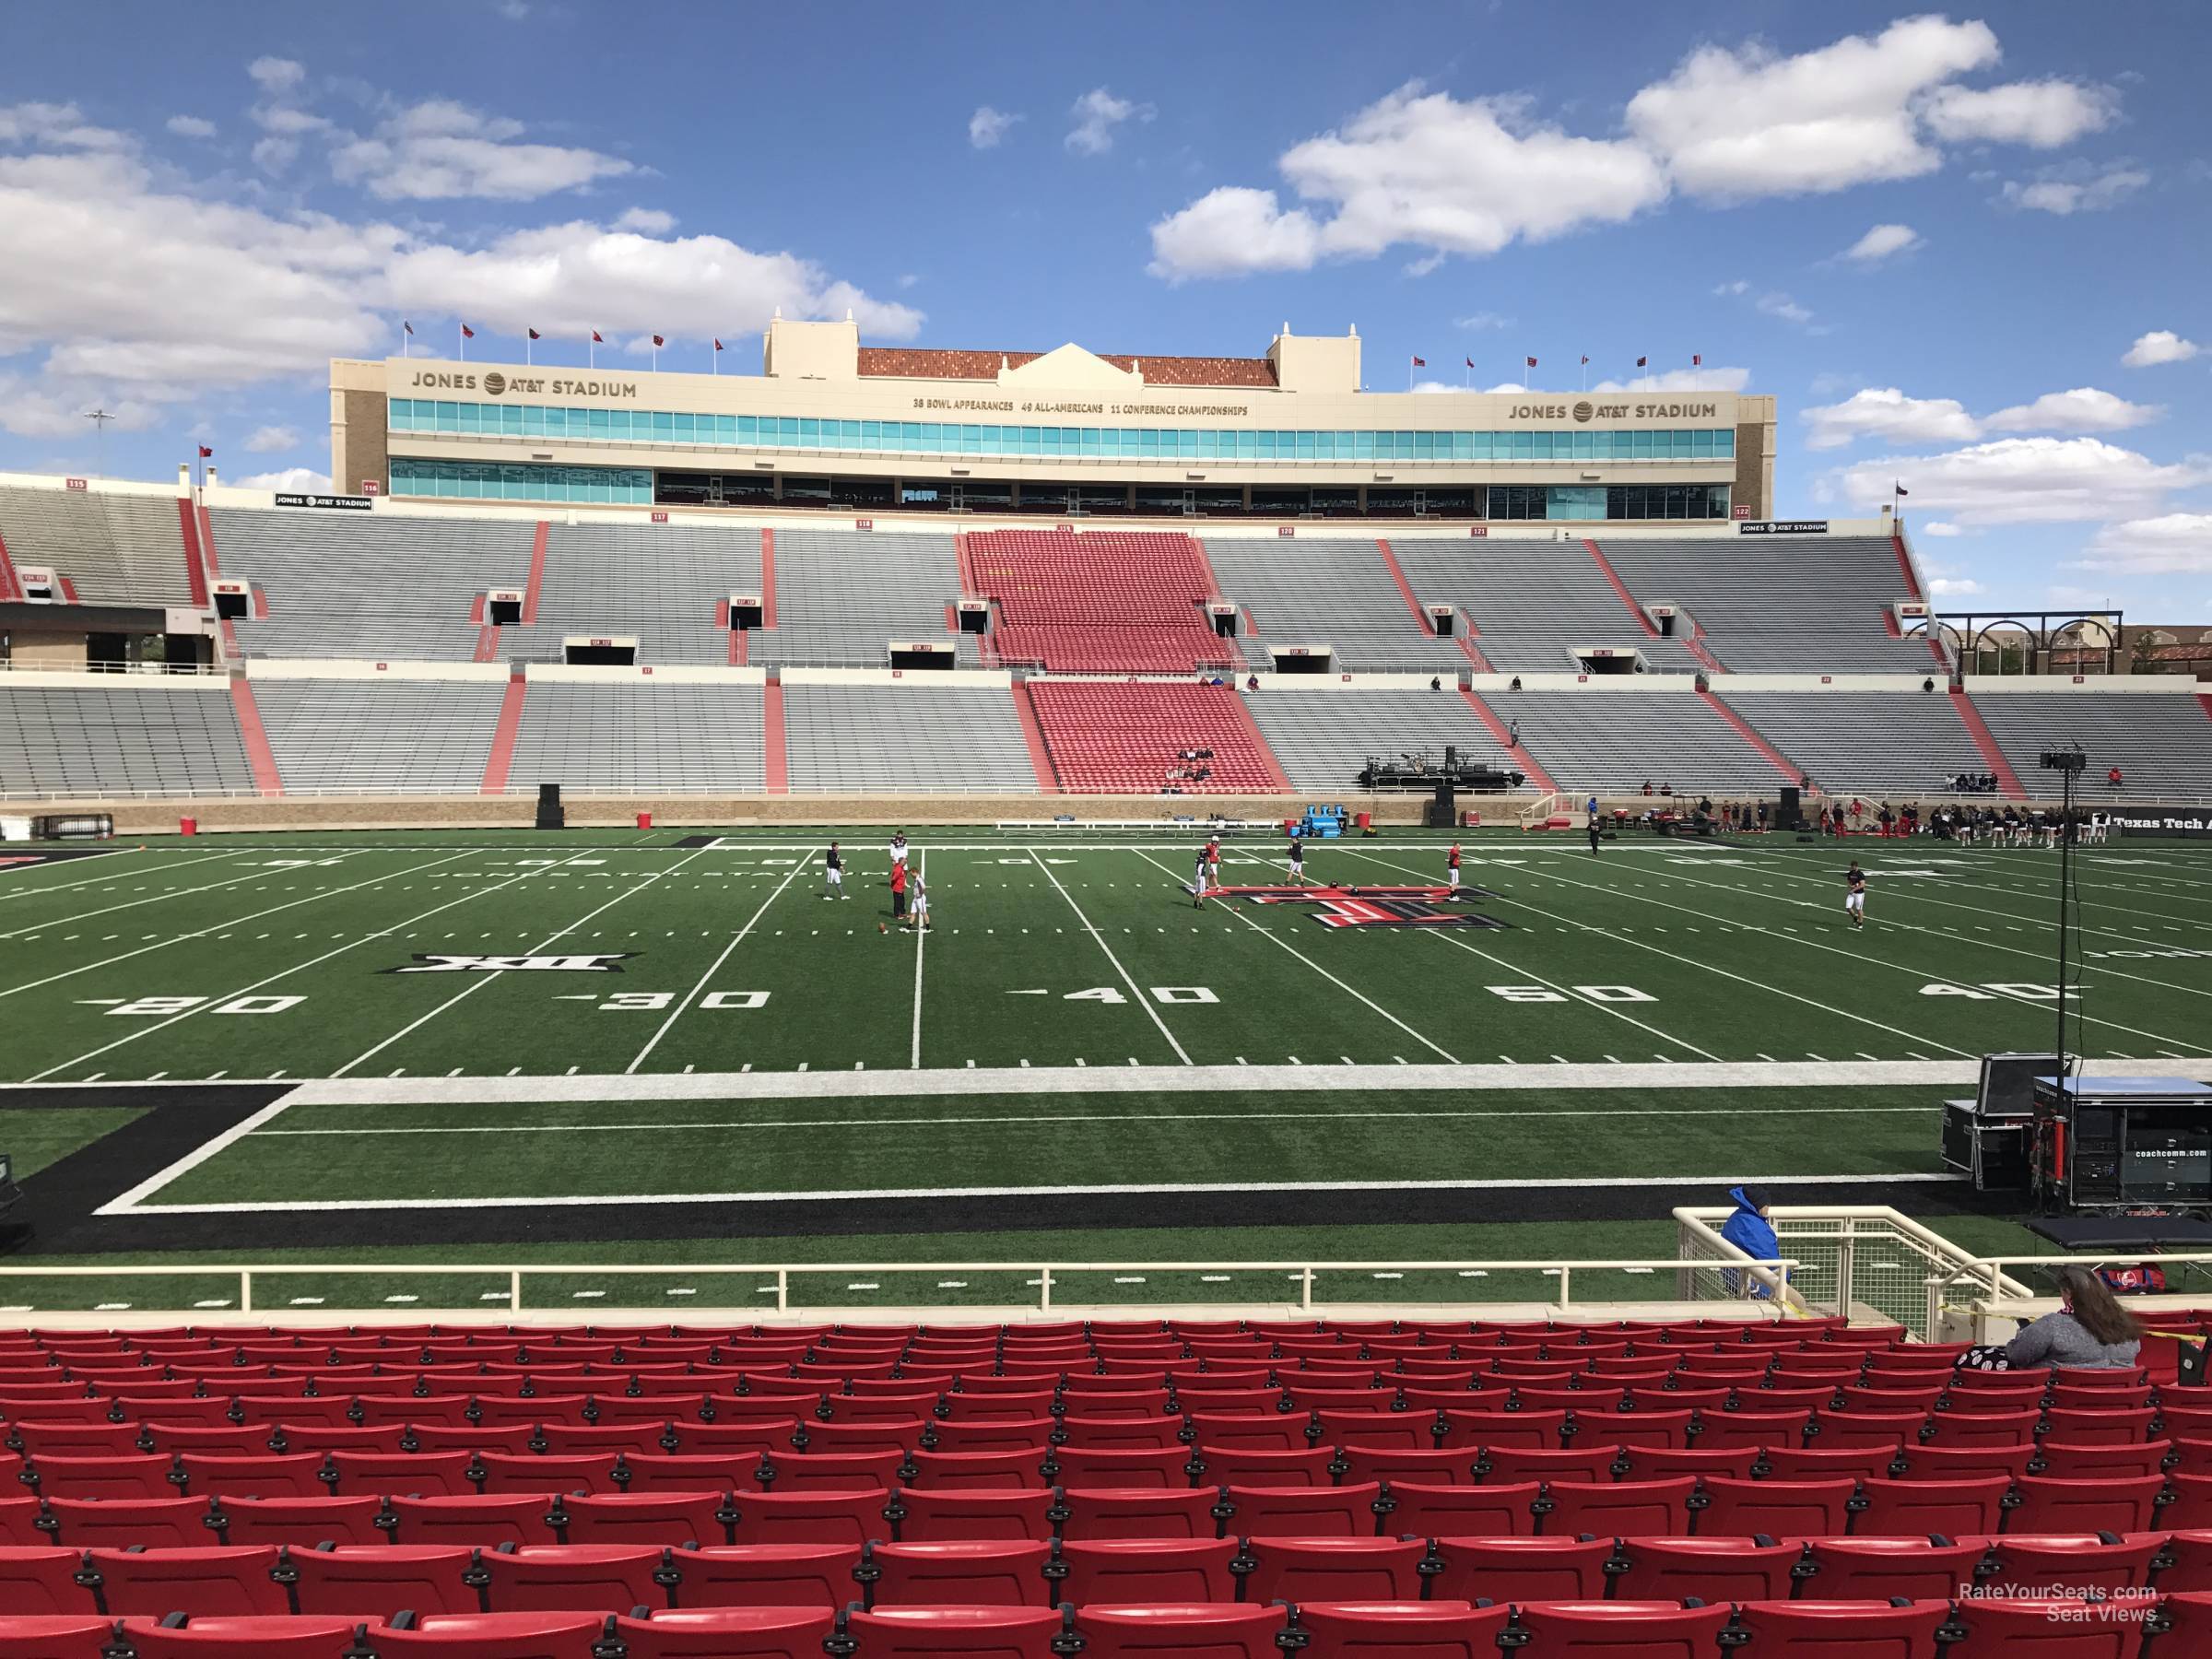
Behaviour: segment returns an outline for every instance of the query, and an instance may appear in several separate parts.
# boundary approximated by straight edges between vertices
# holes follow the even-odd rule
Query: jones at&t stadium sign
[[[499,371],[418,371],[402,383],[406,388],[420,391],[478,391],[494,398],[510,393],[558,396],[593,396],[634,400],[640,395],[637,382],[595,378],[582,379],[509,374]]]

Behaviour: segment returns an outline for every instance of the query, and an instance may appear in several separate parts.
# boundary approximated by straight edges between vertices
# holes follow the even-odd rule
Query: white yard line
[[[25,934],[48,931],[82,923],[102,915],[169,900],[221,888],[257,879],[267,880],[293,872],[258,868],[237,877],[195,887],[173,889],[145,898],[110,905],[92,911],[40,924],[29,924],[0,934],[0,939],[10,939]],[[356,849],[355,853],[339,855],[340,859],[354,856],[367,849]]]
[[[699,980],[672,1011],[624,1070],[626,1075],[634,1074],[682,1015],[703,992],[713,976],[772,904],[802,870],[809,866],[805,859],[796,863],[742,927],[731,939]]]
[[[402,1126],[263,1129],[255,1138],[314,1137],[485,1135],[690,1132],[873,1131],[891,1127],[1057,1125],[1121,1123],[1263,1123],[1288,1122],[1351,1123],[1497,1119],[1500,1112],[1459,1109],[1432,1111],[1205,1112],[1183,1113],[1168,1112],[975,1114],[928,1116],[710,1120],[650,1120],[560,1124],[531,1122],[508,1124],[425,1124]],[[1524,1112],[1524,1120],[1744,1117],[1744,1106],[1662,1108],[1571,1108]],[[1875,1106],[1757,1107],[1759,1119],[1787,1116],[1936,1115],[1941,1108],[1934,1100],[1921,1106]]]
[[[1148,996],[1141,990],[1106,941],[1101,932],[1090,924],[1080,906],[1032,847],[1019,849],[1025,853],[1071,906],[1084,930],[1089,933],[1129,990],[1132,999],[1143,1008],[1184,1066],[1194,1065],[1187,1053],[1171,1032]]]
[[[1778,995],[1834,1016],[1956,1054],[1966,1055],[1971,1052],[1839,1007],[1727,970],[1698,958],[1680,954],[1641,940],[1631,938],[1599,924],[1583,923],[1571,917],[1500,894],[1496,900],[1567,926],[1604,936],[1618,945],[1630,946],[1758,990]],[[1368,853],[1357,853],[1353,854],[1389,868],[1406,870],[1412,868]]]
[[[929,928],[917,925],[911,1040],[910,1069],[921,1069],[924,953]],[[927,850],[924,849],[918,864],[918,873],[926,893],[926,872]]]
[[[1839,1175],[1761,1174],[1755,1169],[1733,1167],[1725,1170],[1629,1177],[1423,1179],[1394,1181],[1170,1182],[676,1193],[571,1195],[509,1195],[470,1198],[341,1199],[134,1206],[129,1211],[104,1206],[100,1214],[199,1215],[668,1206],[692,1204],[851,1203],[907,1198],[1006,1198],[1109,1195],[1571,1189],[1576,1190],[1706,1187],[1748,1181],[1766,1186],[1882,1187],[1899,1183],[1938,1185],[1964,1182],[1970,1177],[1951,1171]]]
[[[456,994],[331,1073],[335,1077],[343,1076],[446,1011],[489,982],[502,977],[502,970],[471,976],[471,982]],[[653,875],[603,903],[579,920],[523,954],[539,954],[549,950],[558,940],[637,891],[679,868],[686,860]],[[545,868],[534,869],[514,881],[547,873],[549,869],[564,867],[582,855],[581,852]]]
[[[477,889],[387,926],[363,935],[312,959],[204,1002],[190,1009],[143,1028],[76,1057],[46,1069],[26,1080],[34,1084],[125,1045],[165,1030],[205,1010],[307,971],[372,940],[388,937],[398,931],[477,898],[492,893],[541,872],[534,868],[495,884]],[[440,863],[449,863],[470,854],[462,853]]]
[[[288,1110],[289,1097],[281,1098],[254,1112],[223,1133],[207,1140],[177,1160],[95,1210],[99,1216],[121,1215],[139,1209],[145,1199],[227,1149]]]
[[[1381,1016],[1415,1041],[1452,1064],[1457,1063],[1453,1055],[1299,950],[1286,940],[1259,924],[1231,904],[1229,912],[1251,929],[1287,951],[1299,960]],[[1173,879],[1177,879],[1172,869],[1146,854],[1138,854]]]
[[[214,923],[204,928],[162,939],[33,981],[0,989],[0,997],[6,997],[100,969],[184,942],[239,926],[302,905],[358,890],[422,870],[436,868],[469,857],[469,853],[460,853],[425,863],[391,871],[341,888],[325,888],[265,910]]]

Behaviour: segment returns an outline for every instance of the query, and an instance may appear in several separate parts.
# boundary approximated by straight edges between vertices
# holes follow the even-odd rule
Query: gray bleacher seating
[[[236,621],[235,633],[247,654],[264,657],[469,661],[473,656],[480,628],[469,620],[474,597],[492,588],[521,590],[526,585],[535,527],[532,521],[453,518],[292,509],[218,509],[210,512],[221,576],[254,582],[267,592],[270,616]]]
[[[1978,747],[1940,682],[1936,691],[1781,693],[1728,692],[1724,679],[1712,682],[1723,700],[1827,794],[1852,793],[1908,796],[1943,793],[1951,776],[1986,771]]]
[[[1479,637],[1473,641],[1494,668],[1504,673],[1575,672],[1580,665],[1571,652],[1580,647],[1639,648],[1657,673],[1694,673],[1700,666],[1683,644],[1648,635],[1580,540],[1544,541],[1502,537],[1453,540],[1404,538],[1391,544],[1410,585],[1420,602],[1455,604],[1463,627],[1472,624]]]
[[[1563,791],[1633,794],[1648,780],[1656,787],[1670,782],[1677,794],[1771,794],[1788,780],[1694,693],[1594,690],[1489,693],[1485,699],[1501,720],[1518,720],[1524,747]]]
[[[1453,675],[1472,665],[1453,640],[1435,637],[1411,612],[1372,540],[1300,537],[1216,537],[1204,545],[1224,598],[1237,602],[1251,617],[1251,630],[1239,635],[1247,664],[1261,670],[1272,667],[1269,646],[1331,645],[1340,668],[1374,671],[1409,670]]]
[[[165,496],[0,487],[0,537],[16,567],[50,567],[67,579],[82,604],[190,606],[191,591],[177,500]]]
[[[226,680],[121,677],[113,687],[74,688],[13,687],[0,677],[0,794],[183,794],[253,790],[252,775]]]
[[[1300,790],[1354,791],[1362,769],[1371,757],[1390,759],[1427,750],[1440,764],[1446,746],[1456,746],[1463,759],[1501,770],[1520,770],[1512,754],[1499,744],[1451,681],[1439,692],[1418,689],[1265,691],[1246,697],[1245,705],[1292,784]]]
[[[958,667],[982,666],[975,638],[947,632],[946,608],[961,595],[955,542],[949,534],[896,534],[804,528],[777,530],[774,547],[777,624],[748,640],[748,663],[796,665],[882,667],[888,665],[887,644],[903,639],[956,644]]]
[[[1891,541],[1877,536],[1713,537],[1677,540],[1601,535],[1598,543],[1631,594],[1647,605],[1674,604],[1688,610],[1703,631],[1707,649],[1732,672],[1837,672],[1939,673],[1924,640],[1890,637],[1884,620],[1885,606],[1907,595]]]
[[[644,790],[760,792],[764,787],[762,690],[751,685],[539,681],[527,688],[509,775],[509,791],[534,791],[540,782],[558,782],[577,790]]]
[[[2056,796],[2056,775],[2040,771],[2041,753],[2078,745],[2088,757],[2083,789],[2092,801],[2111,796],[2106,774],[2116,765],[2124,774],[2124,794],[2131,799],[2212,799],[2212,715],[2198,697],[2186,695],[1991,692],[1973,696],[1975,706],[2029,794]]]
[[[1037,778],[1008,687],[932,687],[925,676],[907,685],[785,685],[784,717],[790,786],[793,792],[954,791],[1035,793]]]
[[[728,631],[715,623],[716,606],[734,594],[755,594],[760,586],[759,531],[755,527],[554,524],[550,528],[535,623],[502,632],[501,656],[558,663],[564,635],[637,636],[638,661],[720,665],[728,662]]]
[[[479,788],[495,730],[506,681],[259,679],[253,682],[255,702],[287,792],[337,790],[395,793],[467,793]]]

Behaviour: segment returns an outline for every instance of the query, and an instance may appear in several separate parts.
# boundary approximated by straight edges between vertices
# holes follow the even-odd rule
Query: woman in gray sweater
[[[2010,1369],[2056,1368],[2116,1369],[2136,1365],[2142,1327],[2091,1271],[2070,1266],[2057,1275],[2062,1309],[2030,1323],[2004,1347]]]

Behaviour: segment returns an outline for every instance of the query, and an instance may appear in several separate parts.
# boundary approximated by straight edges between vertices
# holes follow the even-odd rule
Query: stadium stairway
[[[1025,679],[1018,679],[1011,689],[1016,712],[1039,790],[1042,793],[1058,793],[1061,785],[1030,693],[1030,684]]]
[[[2007,800],[2025,800],[2026,794],[2009,760],[1991,732],[1982,713],[1963,687],[1954,685],[1949,688],[1949,695],[1959,716],[1989,771],[1996,777],[2000,792]]]
[[[1744,741],[1760,753],[1775,769],[1785,782],[1795,784],[1806,775],[1804,770],[1783,754],[1735,710],[1709,689],[1700,688],[1698,694]]]
[[[1524,741],[1516,741],[1512,729],[1472,688],[1461,688],[1461,695],[1485,725],[1505,754],[1511,758],[1511,769],[1520,771],[1541,791],[1547,794],[1558,792],[1559,786],[1526,747]]]

